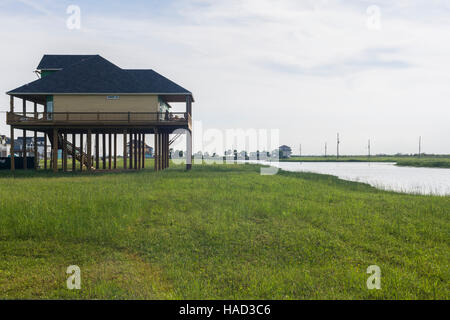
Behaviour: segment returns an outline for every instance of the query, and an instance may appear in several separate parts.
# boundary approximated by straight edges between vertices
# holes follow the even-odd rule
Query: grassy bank
[[[436,168],[450,168],[450,158],[443,158],[439,159],[433,158],[426,158],[422,159],[402,159],[397,161],[397,165],[400,166],[425,167]]]
[[[364,156],[341,156],[338,158],[330,156],[326,157],[322,156],[312,157],[307,156],[303,157],[297,157],[292,157],[288,159],[280,159],[281,162],[394,162],[400,166],[428,167],[437,168],[450,168],[450,156],[424,156],[419,158],[418,156],[374,156],[370,157]]]
[[[260,176],[258,167],[251,165],[203,165],[186,173],[180,165],[163,172],[152,171],[82,174],[38,172],[0,172],[0,298],[109,298],[264,299],[419,299],[450,298],[449,263],[450,197],[420,196],[380,191],[367,185],[339,180],[333,177],[313,174],[281,172],[274,176]],[[75,264],[81,268],[82,290],[66,290],[66,267]],[[374,264],[380,266],[382,273],[381,290],[368,290],[366,268]]]

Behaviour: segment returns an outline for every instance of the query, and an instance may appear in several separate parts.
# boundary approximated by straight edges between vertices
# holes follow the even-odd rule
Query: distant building
[[[82,171],[84,166],[88,171],[99,169],[100,134],[103,142],[109,134],[109,146],[114,133],[114,148],[108,148],[109,158],[109,170],[117,169],[117,135],[123,135],[123,141],[142,139],[147,135],[152,134],[158,142],[158,161],[154,162],[155,170],[163,170],[169,167],[169,150],[170,142],[169,135],[179,129],[186,133],[186,169],[190,170],[192,166],[192,112],[193,94],[189,91],[151,69],[123,69],[99,55],[57,55],[45,54],[34,71],[39,78],[7,92],[11,105],[6,115],[6,124],[11,126],[11,130],[23,130],[23,136],[27,136],[26,132],[44,134],[48,137],[49,146],[52,150],[51,168],[55,173],[62,167],[63,171],[68,171],[67,159],[71,156],[74,160],[79,162]],[[139,155],[152,154],[148,145],[146,151],[142,150],[143,144],[136,148],[129,148],[135,160]],[[145,161],[125,161],[130,169],[140,170],[144,168]],[[172,111],[171,103],[184,103],[186,108],[177,112]],[[23,141],[22,145],[24,149],[21,153],[28,153],[28,141]],[[61,152],[57,150],[64,150],[63,162],[56,161]],[[105,155],[107,151],[103,152],[103,170],[107,169]],[[24,156],[22,161],[24,170],[28,167],[27,161]],[[12,131],[11,143],[12,149],[16,149]],[[27,104],[33,104],[33,112],[27,108]],[[11,161],[11,170],[15,170],[15,162]],[[124,157],[128,156],[125,144]],[[15,102],[19,100],[20,104],[15,108]],[[43,166],[47,169],[47,157]],[[33,167],[39,167],[36,160]],[[72,143],[79,141],[79,145]],[[106,150],[104,142],[102,146]],[[93,159],[97,160],[94,165]]]
[[[5,136],[6,135],[0,135],[0,157],[8,157],[10,154],[10,138]]]
[[[34,155],[34,137],[26,137],[25,144],[26,142],[26,153],[28,157],[33,157]],[[17,155],[22,156],[23,149],[23,137],[18,137],[14,142],[14,154]],[[39,158],[43,158],[44,154],[44,146],[45,138],[43,137],[37,137],[37,149],[39,157]]]
[[[279,147],[279,154],[280,158],[290,158],[292,153],[292,149],[289,146],[283,145]]]
[[[145,156],[146,158],[150,158],[153,157],[153,147],[149,146],[146,144],[144,144]],[[127,155],[129,158],[130,154],[130,144],[131,142],[131,147],[134,148],[135,142],[137,147],[138,145],[138,141],[133,140],[132,139],[130,143],[129,141],[127,144]],[[141,142],[142,144],[142,141]]]

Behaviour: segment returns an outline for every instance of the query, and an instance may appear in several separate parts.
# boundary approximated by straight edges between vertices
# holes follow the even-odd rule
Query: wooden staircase
[[[67,150],[67,154],[70,155],[80,162],[81,162],[87,169],[89,165],[88,156],[85,152],[83,152],[81,148],[75,146],[70,142],[66,140],[65,143]],[[58,134],[58,145],[62,150],[64,147],[64,138],[62,134]],[[91,170],[95,170],[95,168],[92,164],[94,163],[92,156],[91,162]]]
[[[65,143],[67,151],[67,154],[70,155],[80,162],[83,164],[87,169],[89,165],[88,156],[85,152],[83,152],[81,148],[75,146],[70,142],[66,140]],[[58,149],[64,149],[64,138],[62,134],[58,134]],[[51,142],[53,141],[53,134],[51,131],[48,135],[48,136]],[[92,164],[94,163],[92,156],[91,162],[91,170],[95,170],[95,168]]]

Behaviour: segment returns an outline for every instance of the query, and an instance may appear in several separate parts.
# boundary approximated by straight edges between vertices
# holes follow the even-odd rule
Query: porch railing
[[[7,112],[7,122],[70,122],[124,122],[128,123],[141,122],[190,122],[190,115],[186,112],[104,112],[35,112]]]

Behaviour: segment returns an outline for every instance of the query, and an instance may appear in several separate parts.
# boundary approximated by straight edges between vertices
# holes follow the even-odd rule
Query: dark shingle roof
[[[69,66],[79,62],[83,60],[95,56],[93,55],[44,55],[36,69],[39,70],[48,70],[63,69]]]
[[[71,64],[65,67],[61,70],[8,92],[8,94],[26,95],[79,94],[166,94],[164,95],[176,94],[191,95],[191,92],[183,88],[175,83],[152,70],[128,70],[122,69],[97,54],[92,56],[76,56],[83,57],[74,63],[75,59],[71,60]],[[59,61],[62,63],[65,61],[68,65],[70,59],[60,58],[53,58],[54,56],[44,56],[40,64],[45,60],[54,62]],[[48,66],[62,66],[63,64],[45,64]]]
[[[124,70],[133,76],[137,82],[141,84],[145,91],[153,92],[158,93],[190,93],[189,91],[156,72],[150,69],[148,70],[138,70],[135,69],[131,70]]]

